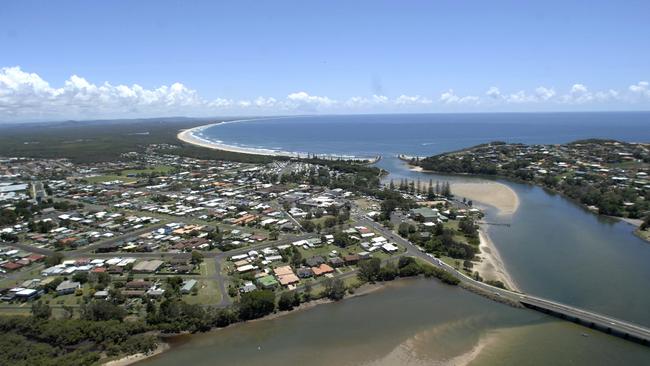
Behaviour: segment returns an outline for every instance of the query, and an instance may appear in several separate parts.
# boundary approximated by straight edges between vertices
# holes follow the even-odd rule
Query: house
[[[32,254],[25,259],[27,259],[31,262],[37,262],[45,259],[45,257],[44,255],[33,253],[35,254]]]
[[[197,281],[193,279],[189,279],[184,281],[182,286],[181,289],[181,293],[184,294],[189,294],[196,285],[197,283]]]
[[[125,288],[129,290],[145,290],[149,289],[152,285],[152,283],[148,281],[140,280],[135,280],[133,281],[128,282],[125,284]]]
[[[144,296],[146,292],[143,290],[124,290],[120,293],[126,297],[131,298],[139,298]]]
[[[315,274],[314,273],[311,268],[305,267],[300,267],[302,268],[298,268],[296,272],[298,277],[301,278],[309,278],[313,276]]]
[[[346,265],[353,265],[358,263],[360,259],[359,255],[355,254],[349,254],[351,255],[346,255],[343,257],[343,261],[344,259]]]
[[[256,290],[257,288],[251,281],[247,281],[239,289],[241,293],[247,293]]]
[[[40,297],[40,296],[43,292],[42,290],[28,289],[20,289],[22,290],[16,292],[15,294],[15,298],[24,301],[31,300]]]
[[[11,271],[17,270],[23,267],[21,264],[13,262],[8,262],[1,265],[0,266],[6,270]]]
[[[157,272],[159,268],[165,263],[161,260],[146,260],[148,261],[143,261],[139,262],[133,266],[133,271],[137,273],[152,273]]]
[[[274,269],[274,272],[277,278],[281,285],[286,286],[299,282],[299,279],[294,273],[290,266],[283,266]]]
[[[104,290],[99,290],[101,291],[96,291],[93,296],[96,299],[104,299],[108,298],[109,295],[108,291]]]
[[[410,215],[416,219],[421,220],[425,222],[430,222],[434,221],[438,218],[438,214],[437,210],[432,209],[428,207],[423,207],[419,208],[410,210]]]
[[[329,259],[329,264],[333,267],[335,268],[343,266],[345,263],[343,259],[339,257],[334,257]]]
[[[319,266],[324,263],[325,263],[325,259],[323,257],[319,256],[314,256],[310,258],[309,257],[306,261],[306,264],[311,267],[315,267]]]
[[[387,243],[382,246],[382,248],[383,250],[388,253],[394,253],[398,251],[398,247],[390,243]]]
[[[320,266],[311,268],[313,272],[316,277],[326,274],[334,272],[334,269],[328,265],[323,263]]]
[[[58,295],[62,295],[74,293],[77,289],[81,288],[81,284],[79,282],[75,282],[67,280],[62,282],[56,287],[56,291]]]

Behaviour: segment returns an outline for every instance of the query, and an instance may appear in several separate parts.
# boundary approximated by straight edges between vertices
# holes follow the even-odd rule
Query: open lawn
[[[124,183],[135,183],[138,179],[134,177],[120,176],[122,175],[107,174],[109,175],[101,175],[85,178],[85,180],[92,184],[104,183],[107,182],[120,181]]]
[[[199,279],[197,284],[198,294],[194,295],[193,294],[183,295],[183,299],[188,303],[193,304],[199,304],[203,305],[216,304],[220,302],[222,298],[218,284],[215,277],[216,273],[216,265],[214,260],[208,259],[201,264],[199,271],[201,279]],[[192,278],[191,276],[186,278]]]
[[[197,304],[204,305],[217,304],[222,300],[222,295],[219,290],[219,287],[215,279],[203,279],[198,281],[197,286],[199,292],[195,295],[191,294],[183,295],[183,300],[190,304]]]
[[[124,176],[134,175],[135,176],[155,173],[160,174],[167,174],[175,169],[174,167],[165,165],[159,165],[151,167],[142,169],[129,169],[121,171],[121,174]]]

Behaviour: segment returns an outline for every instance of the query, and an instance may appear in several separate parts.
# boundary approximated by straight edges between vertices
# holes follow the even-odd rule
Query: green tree
[[[365,260],[361,261],[358,266],[359,268],[358,277],[363,281],[373,282],[378,279],[379,274],[381,266],[381,262],[379,258],[372,258]]]
[[[204,256],[201,252],[195,250],[191,252],[191,262],[196,265],[202,263]]]
[[[409,224],[405,222],[403,222],[399,224],[398,229],[398,234],[403,237],[406,238],[408,237],[409,233]]]
[[[53,266],[57,265],[61,263],[63,259],[63,254],[56,252],[50,256],[46,257],[45,262],[46,265],[49,266]]]
[[[334,238],[334,245],[338,246],[339,247],[344,248],[351,244],[351,240],[348,235],[342,232],[338,231],[333,234]]]
[[[46,320],[50,318],[52,311],[48,304],[41,302],[43,301],[33,302],[31,309],[31,313],[34,318],[42,320]]]
[[[116,320],[123,320],[127,312],[121,307],[105,300],[93,300],[87,304],[83,304],[81,308],[81,315],[82,319],[95,321]]]
[[[346,289],[345,285],[342,280],[338,279],[327,279],[324,284],[325,288],[324,292],[325,296],[332,300],[337,301],[343,299]]]
[[[310,220],[302,220],[300,223],[302,227],[305,231],[310,233],[314,231],[315,229],[315,224]]]
[[[398,274],[398,273],[397,269],[395,265],[391,263],[388,263],[380,269],[378,276],[379,279],[383,281],[390,281],[396,278]]]
[[[283,311],[292,310],[296,306],[300,305],[300,298],[297,292],[293,291],[288,292],[284,292],[282,293],[278,302],[278,309]]]
[[[273,292],[268,290],[256,290],[243,294],[238,305],[239,311],[239,317],[244,320],[259,318],[269,314],[275,310],[275,296]]]

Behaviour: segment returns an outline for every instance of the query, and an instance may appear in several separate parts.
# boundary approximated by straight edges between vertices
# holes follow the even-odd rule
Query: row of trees
[[[435,187],[431,178],[426,186],[419,180],[415,180],[401,179],[397,187],[392,179],[389,184],[389,189],[393,190],[398,189],[399,191],[411,194],[426,195],[427,199],[432,200],[439,196],[452,197],[452,195],[449,182],[443,182],[435,181]]]

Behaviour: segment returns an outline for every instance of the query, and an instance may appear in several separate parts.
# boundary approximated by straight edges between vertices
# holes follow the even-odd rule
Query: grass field
[[[222,298],[222,294],[220,292],[218,284],[215,279],[216,269],[216,265],[214,259],[207,259],[200,266],[200,273],[201,279],[198,279],[197,287],[198,289],[198,294],[194,295],[192,294],[184,295],[183,298],[187,303],[194,304],[199,304],[203,305],[216,304],[220,302]]]
[[[92,184],[95,184],[116,181],[120,181],[124,183],[133,183],[137,181],[137,178],[133,177],[129,177],[118,175],[112,175],[108,174],[110,175],[102,175],[91,177],[85,178],[85,180]]]
[[[129,169],[121,171],[122,176],[137,175],[150,174],[155,173],[162,174],[166,174],[174,170],[174,167],[165,165],[157,165],[152,167],[141,169]]]

